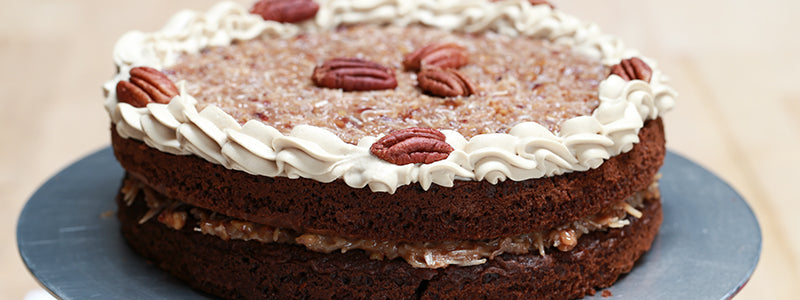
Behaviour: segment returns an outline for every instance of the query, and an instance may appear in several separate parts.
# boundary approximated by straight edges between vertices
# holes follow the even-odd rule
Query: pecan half
[[[445,136],[437,130],[429,128],[409,128],[395,131],[380,139],[371,146],[370,150],[375,156],[393,164],[402,165],[414,163],[423,163],[427,164],[446,159],[454,149],[449,144],[445,142]]]
[[[454,69],[423,69],[418,75],[418,86],[427,93],[433,95],[443,97],[469,96],[476,92],[476,88],[466,76]]]
[[[175,84],[161,72],[153,68],[147,67],[136,67],[130,70],[130,76],[129,81],[119,81],[116,87],[116,92],[118,101],[128,103],[136,107],[143,107],[152,102],[165,104],[169,102],[174,96],[178,95],[179,91]]]
[[[403,65],[406,70],[418,71],[427,67],[450,68],[459,68],[467,64],[469,59],[465,48],[455,43],[434,43],[419,49],[405,56],[403,61]]]
[[[634,80],[641,80],[645,81],[649,83],[651,79],[652,75],[652,71],[650,67],[643,61],[636,57],[628,59],[624,59],[618,64],[611,67],[611,74],[617,75],[627,81]]]
[[[295,23],[304,21],[313,18],[319,9],[319,5],[311,0],[262,0],[257,2],[256,2],[251,10],[251,13],[261,15],[264,20],[289,23]]]
[[[318,86],[330,88],[340,88],[345,91],[361,91],[374,90],[393,89],[398,85],[393,71],[392,70],[374,62],[356,58],[335,58],[325,62],[320,66],[315,67],[312,77],[314,84]]]

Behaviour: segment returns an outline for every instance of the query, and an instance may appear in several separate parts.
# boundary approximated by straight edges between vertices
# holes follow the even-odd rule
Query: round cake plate
[[[213,297],[194,290],[152,265],[128,248],[120,233],[114,202],[124,172],[116,161],[110,148],[105,148],[84,158],[61,171],[38,189],[25,206],[18,221],[17,240],[20,254],[31,273],[55,296],[64,299],[209,299]],[[662,170],[661,187],[664,221],[651,250],[642,257],[633,270],[608,289],[615,300],[632,299],[730,299],[743,287],[752,274],[760,255],[761,235],[757,220],[746,202],[728,185],[705,169],[675,153],[669,152]],[[601,292],[585,299],[606,299]]]

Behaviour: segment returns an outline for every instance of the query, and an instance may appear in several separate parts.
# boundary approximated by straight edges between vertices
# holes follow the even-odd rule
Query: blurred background
[[[672,77],[672,86],[679,91],[678,105],[666,118],[668,147],[709,169],[732,185],[748,202],[759,219],[763,236],[762,255],[755,274],[736,299],[793,299],[800,293],[800,233],[794,231],[800,229],[800,193],[796,174],[800,168],[800,56],[800,40],[796,31],[800,26],[800,2],[773,0],[757,1],[642,1],[634,0],[568,1],[552,1],[558,8],[598,24],[606,32],[619,36],[630,46],[659,61],[661,68]],[[183,8],[206,10],[215,0],[126,1],[73,0],[69,1],[43,0],[18,1],[0,0],[0,171],[0,299],[23,299],[29,291],[38,289],[38,284],[27,271],[18,254],[15,235],[17,218],[28,198],[49,177],[76,160],[109,144],[109,121],[102,104],[101,84],[115,71],[110,55],[116,39],[128,30],[155,31],[173,14]]]

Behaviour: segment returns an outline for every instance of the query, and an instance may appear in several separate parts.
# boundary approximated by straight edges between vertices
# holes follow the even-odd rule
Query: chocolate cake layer
[[[504,253],[521,254],[537,252],[544,256],[547,250],[570,251],[576,246],[581,236],[594,231],[623,227],[629,225],[628,214],[640,219],[642,215],[636,208],[642,206],[643,199],[659,197],[658,183],[654,181],[646,190],[636,192],[633,196],[614,204],[600,213],[577,221],[563,224],[543,232],[533,232],[518,236],[505,237],[489,240],[457,240],[441,242],[427,242],[405,243],[388,240],[347,239],[335,236],[327,236],[298,232],[237,219],[168,198],[147,187],[134,178],[126,176],[120,189],[126,204],[130,207],[141,193],[149,210],[138,222],[143,223],[153,218],[173,229],[180,230],[187,226],[201,233],[215,236],[224,240],[253,240],[265,243],[285,243],[302,245],[314,252],[326,253],[364,250],[370,258],[379,260],[401,258],[415,268],[439,268],[451,265],[468,266],[482,264]]]
[[[504,254],[484,264],[466,267],[453,266],[440,269],[416,269],[401,260],[372,260],[361,250],[327,254],[312,252],[300,246],[284,244],[222,239],[194,231],[188,226],[181,230],[173,230],[153,219],[139,225],[137,221],[149,211],[143,200],[134,201],[132,206],[125,205],[121,193],[117,199],[123,234],[133,248],[153,263],[198,289],[230,299],[352,299],[378,298],[397,299],[488,298],[516,299],[570,299],[594,293],[594,289],[610,286],[622,274],[630,271],[634,263],[651,245],[662,219],[660,199],[656,197],[645,198],[641,218],[628,217],[631,224],[620,229],[593,232],[580,238],[574,250],[566,252],[553,251],[544,256],[534,253],[523,255]]]
[[[665,153],[663,125],[661,119],[646,122],[639,134],[640,141],[631,151],[611,158],[596,169],[552,177],[515,182],[510,180],[494,185],[484,181],[457,181],[451,189],[434,185],[426,192],[417,184],[400,187],[394,194],[352,188],[340,181],[323,183],[308,179],[271,178],[228,169],[193,156],[177,156],[164,153],[135,140],[120,138],[112,127],[112,143],[117,158],[127,171],[157,191],[169,197],[239,219],[308,233],[383,240],[410,241],[475,240],[517,235],[551,228],[592,214],[647,187],[662,164]]]

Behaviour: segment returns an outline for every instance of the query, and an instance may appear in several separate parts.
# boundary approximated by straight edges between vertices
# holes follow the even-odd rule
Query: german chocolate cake
[[[676,95],[655,62],[607,34],[543,1],[301,0],[263,0],[247,6],[224,1],[205,12],[184,11],[175,15],[162,30],[153,33],[129,32],[119,40],[113,54],[119,72],[104,85],[114,153],[126,172],[117,199],[123,235],[132,248],[151,262],[200,291],[231,299],[352,299],[579,298],[611,285],[650,248],[662,219],[657,175],[666,151],[661,115],[673,106]]]

